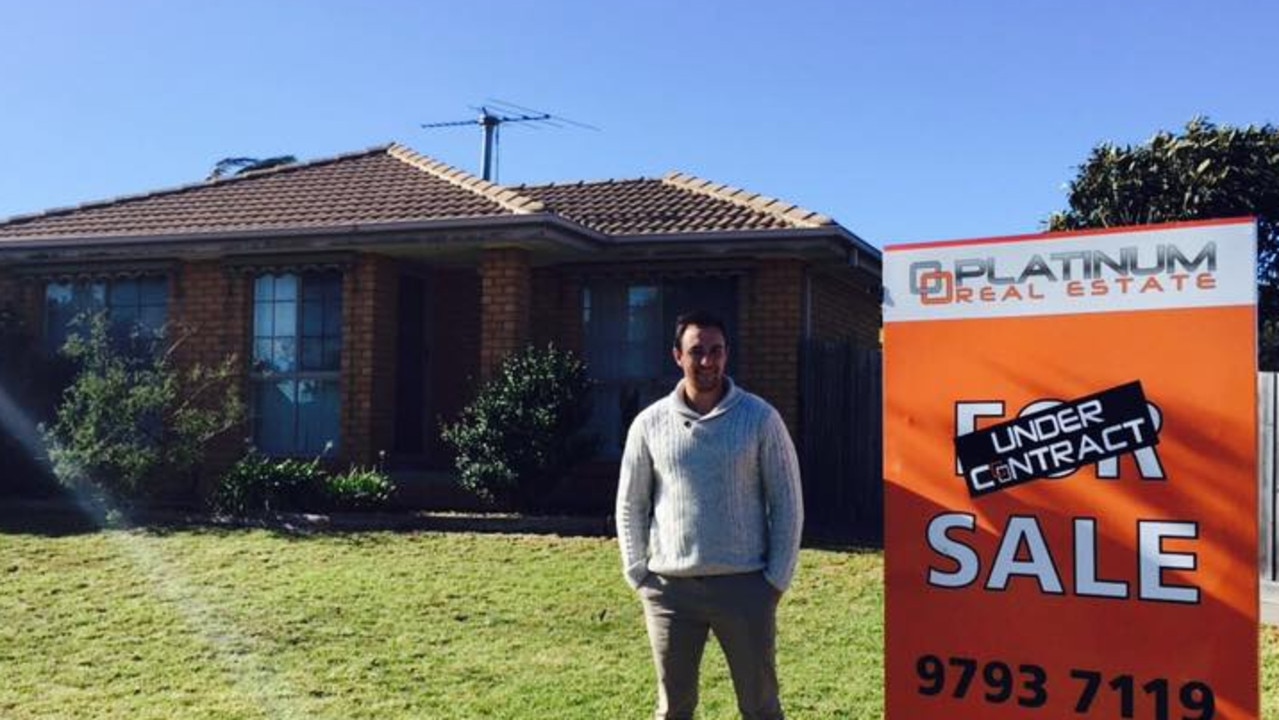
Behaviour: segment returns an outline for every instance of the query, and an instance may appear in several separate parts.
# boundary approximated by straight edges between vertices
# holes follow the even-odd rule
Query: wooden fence
[[[1279,414],[1279,373],[1264,372],[1258,374],[1259,434],[1258,463],[1259,484],[1260,528],[1259,568],[1263,582],[1279,583],[1279,529],[1276,525],[1276,505],[1279,500],[1279,486],[1275,480],[1279,472],[1279,435],[1276,431],[1276,419]]]
[[[800,344],[801,387],[800,428],[801,445],[798,449],[803,474],[806,539],[819,542],[881,545],[883,533],[882,414],[882,353],[876,349],[861,348],[851,344],[811,340]]]

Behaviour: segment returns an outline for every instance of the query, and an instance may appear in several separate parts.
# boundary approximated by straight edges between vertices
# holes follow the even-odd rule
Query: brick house
[[[0,223],[0,308],[15,309],[51,353],[66,336],[68,320],[84,309],[105,309],[112,321],[147,329],[178,321],[197,330],[181,358],[212,363],[232,352],[242,359],[241,387],[253,417],[246,434],[270,454],[311,456],[331,442],[338,458],[368,463],[384,450],[405,466],[442,467],[449,461],[438,437],[439,418],[450,418],[505,354],[528,343],[553,343],[582,352],[598,382],[593,427],[602,436],[601,462],[617,457],[626,424],[638,409],[670,388],[677,374],[667,349],[675,313],[696,306],[720,312],[729,324],[733,377],[774,404],[797,434],[800,403],[798,345],[806,337],[879,346],[880,252],[832,220],[792,205],[677,173],[650,179],[525,186],[496,186],[395,144],[268,171],[7,219]],[[215,449],[215,462],[230,462],[242,451],[237,441]]]

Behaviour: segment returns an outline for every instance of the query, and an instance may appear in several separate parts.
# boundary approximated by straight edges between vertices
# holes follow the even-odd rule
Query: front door
[[[425,460],[427,420],[430,416],[429,373],[430,349],[428,345],[428,323],[426,282],[421,276],[403,275],[399,283],[396,388],[395,427],[395,453],[402,460]]]

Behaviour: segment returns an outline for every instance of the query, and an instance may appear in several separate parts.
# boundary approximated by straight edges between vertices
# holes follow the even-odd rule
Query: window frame
[[[125,325],[118,317],[118,309],[128,307],[135,312],[129,321],[127,331],[130,336],[140,330],[152,342],[163,339],[167,331],[172,290],[168,273],[149,273],[135,276],[76,278],[72,279],[52,278],[45,281],[41,317],[41,344],[45,352],[52,356],[58,354],[69,339],[82,330],[74,327],[75,321],[86,313],[104,313],[112,332]],[[61,319],[60,342],[55,346],[52,339],[55,319],[50,303],[50,292],[55,287],[66,287],[70,289],[73,306],[77,289],[86,289],[91,297],[89,303],[74,308],[74,314]],[[137,285],[136,301],[130,304],[113,302],[113,296],[126,284]],[[161,322],[154,326],[142,322],[143,308],[161,308]],[[161,287],[160,301],[143,302],[144,283]],[[154,351],[154,344],[149,350]]]
[[[342,370],[344,291],[344,273],[337,270],[304,271],[267,269],[252,275],[251,297],[249,382],[251,391],[251,434],[255,447],[269,457],[314,457],[341,450],[342,442]],[[262,429],[262,394],[267,388],[291,382],[291,438],[287,448],[264,448]],[[308,447],[300,433],[307,423],[303,419],[307,406],[297,401],[304,382],[331,388],[333,417],[327,419],[333,435],[322,448]],[[260,358],[261,342],[271,343],[273,356],[278,343],[291,342],[293,346],[289,354],[290,364],[283,370]],[[320,314],[320,334],[307,333],[307,306],[317,304],[307,297],[308,287],[322,283],[317,310]],[[277,305],[293,305],[292,316],[289,322],[291,334],[279,334],[277,324],[280,317]],[[313,342],[320,343],[320,367],[306,367],[305,360],[308,345]],[[293,278],[295,282],[292,299],[279,299],[277,282],[284,278]],[[261,305],[270,305],[271,332],[263,335],[259,323]],[[259,298],[265,278],[273,279],[271,300],[264,301]],[[324,348],[327,342],[336,348],[331,366],[327,366]],[[328,324],[331,314],[337,322]]]

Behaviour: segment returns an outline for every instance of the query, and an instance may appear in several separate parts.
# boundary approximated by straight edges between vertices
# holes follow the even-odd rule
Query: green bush
[[[245,410],[234,385],[235,361],[232,356],[216,367],[197,365],[185,370],[176,369],[171,355],[190,334],[187,330],[170,342],[156,344],[144,352],[129,352],[113,339],[105,317],[100,314],[85,323],[87,333],[70,339],[62,352],[75,364],[75,374],[59,402],[53,424],[41,427],[53,472],[61,483],[91,500],[128,503],[155,499],[158,493],[177,488],[180,481],[193,481],[203,461],[207,443],[241,424]]]
[[[331,473],[325,469],[319,457],[309,460],[267,457],[251,448],[248,453],[222,476],[210,498],[210,504],[216,512],[232,515],[249,515],[265,512],[296,512],[338,510],[368,510],[384,505],[394,490],[394,483],[381,469],[352,466],[342,473]]]
[[[325,496],[331,507],[342,510],[368,510],[377,508],[386,504],[394,490],[394,485],[390,478],[379,468],[366,468],[354,466],[343,473],[327,475],[324,482]]]
[[[265,511],[298,511],[314,508],[324,475],[318,458],[308,461],[293,459],[271,459],[251,448],[248,453],[238,461],[221,477],[210,498],[210,503],[215,511],[226,514],[245,515]]]
[[[529,348],[506,358],[491,380],[481,387],[475,399],[463,409],[456,421],[443,427],[442,438],[456,451],[455,463],[463,486],[488,501],[508,502],[520,511],[547,511],[551,492],[569,467],[592,455],[597,439],[581,432],[589,416],[590,382],[585,364],[572,353],[549,346],[544,349]]]

